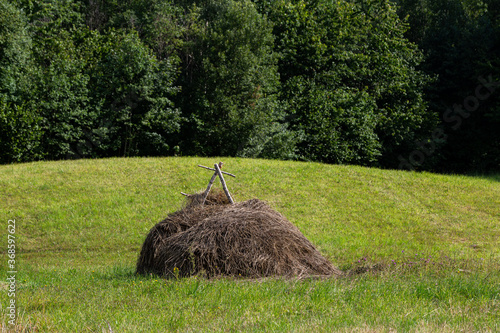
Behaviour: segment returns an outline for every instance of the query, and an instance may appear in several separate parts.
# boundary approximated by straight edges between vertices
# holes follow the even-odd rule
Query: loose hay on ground
[[[311,276],[333,276],[340,275],[340,271],[318,252],[299,230],[282,215],[271,208],[264,202],[256,199],[229,205],[223,193],[213,190],[203,206],[200,200],[201,194],[190,196],[186,207],[170,215],[151,229],[143,245],[137,264],[137,274],[152,273],[167,276],[185,276],[202,274],[208,277],[227,276],[238,276],[256,278],[270,276],[298,277]]]

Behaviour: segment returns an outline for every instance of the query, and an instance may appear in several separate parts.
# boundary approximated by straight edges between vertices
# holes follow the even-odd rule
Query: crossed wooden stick
[[[211,178],[208,185],[206,190],[203,193],[202,201],[201,204],[203,205],[205,202],[211,188],[214,182],[218,175],[224,191],[228,199],[231,204],[235,204],[230,194],[225,182],[223,175],[224,174],[228,175],[232,177],[236,177],[235,175],[227,172],[221,171],[223,165],[223,161],[218,163],[214,164],[214,168],[210,168],[202,165],[198,165],[198,167],[204,168],[209,170],[216,171],[215,172]],[[188,196],[187,194],[181,192],[181,194]]]

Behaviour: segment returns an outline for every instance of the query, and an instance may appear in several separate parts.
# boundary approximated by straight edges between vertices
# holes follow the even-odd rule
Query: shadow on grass
[[[438,277],[443,277],[447,276],[451,273],[455,273],[464,275],[471,274],[481,274],[485,276],[494,275],[499,275],[500,271],[500,264],[498,260],[492,257],[488,258],[459,259],[455,259],[444,255],[437,257],[421,255],[417,254],[413,256],[405,256],[396,260],[375,262],[366,257],[362,258],[354,263],[344,268],[343,278],[357,277],[364,275],[392,275],[419,274],[425,272]]]
[[[492,181],[500,182],[500,174],[492,174],[490,175],[486,175],[476,176],[474,177],[486,179]]]
[[[99,277],[100,278],[104,280],[116,280],[123,281],[134,280],[138,278],[138,277],[135,273],[135,267],[129,266],[112,266],[107,270],[100,272],[96,273]]]
[[[366,257],[362,258],[351,264],[345,265],[342,270],[343,274],[340,278],[345,279],[360,277],[366,275],[377,276],[419,274],[424,271],[432,275],[439,276],[447,276],[452,272],[462,274],[477,274],[475,273],[500,275],[500,262],[494,258],[455,259],[444,255],[439,257],[426,256],[417,254],[405,256],[394,260],[378,261],[374,261]],[[124,281],[157,279],[162,277],[154,274],[140,275],[135,274],[135,266],[129,266],[112,266],[103,271],[94,273],[101,279],[106,280]],[[209,280],[227,279],[237,281],[262,281],[281,277],[259,278],[251,278],[224,276],[220,276],[217,278]],[[311,279],[330,279],[330,277],[318,277],[313,276],[302,278],[306,280]],[[195,275],[196,279],[206,279],[201,275]]]
[[[490,173],[476,173],[464,174],[467,176],[474,178],[482,179],[490,181],[499,182],[500,182],[500,173],[496,173],[492,172]]]

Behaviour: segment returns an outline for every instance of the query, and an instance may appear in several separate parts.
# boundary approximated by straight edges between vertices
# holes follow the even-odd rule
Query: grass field
[[[237,279],[206,280],[196,277],[169,281],[155,276],[134,276],[134,267],[144,238],[153,225],[182,206],[184,198],[179,192],[193,193],[206,188],[211,172],[197,168],[197,164],[212,165],[218,158],[131,158],[50,162],[0,166],[0,214],[2,226],[0,256],[2,332],[8,332],[7,306],[12,298],[8,296],[8,220],[15,220],[17,330],[29,332],[300,332],[453,332],[462,331],[500,332],[500,176],[482,177],[451,176],[310,163],[224,158],[226,171],[236,174],[237,178],[227,178],[228,187],[237,201],[258,198],[266,201],[290,220],[332,262],[347,273],[345,277],[327,280]]]

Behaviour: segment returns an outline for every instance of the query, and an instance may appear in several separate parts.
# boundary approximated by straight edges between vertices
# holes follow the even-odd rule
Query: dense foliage
[[[424,152],[431,147],[421,149],[427,161],[433,159],[435,169],[443,171],[464,172],[485,172],[500,169],[500,95],[498,90],[500,77],[500,4],[497,0],[398,0],[400,17],[406,17],[411,27],[407,34],[408,39],[417,44],[425,53],[426,57],[419,69],[438,78],[427,90],[428,112],[439,115],[440,125],[445,141],[437,144],[432,155]],[[416,157],[414,167],[419,165]]]
[[[304,160],[399,168],[465,172],[494,170],[500,167],[500,110],[494,83],[499,71],[499,7],[495,1],[359,0],[348,1],[260,0],[57,0],[0,0],[2,15],[0,19],[0,163],[6,163],[45,159],[121,156],[220,155]]]

